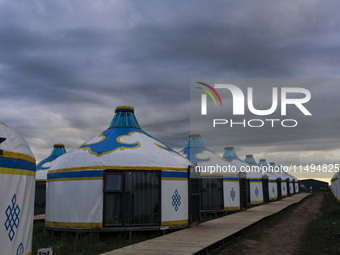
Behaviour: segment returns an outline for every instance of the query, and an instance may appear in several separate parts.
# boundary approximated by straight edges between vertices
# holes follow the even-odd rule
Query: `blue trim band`
[[[188,178],[188,173],[186,172],[169,171],[168,171],[162,171],[161,177],[168,178]]]
[[[89,170],[85,171],[78,171],[62,172],[52,173],[48,173],[47,178],[47,180],[55,179],[70,178],[75,178],[94,177],[103,177],[104,175],[104,170]]]
[[[227,177],[223,176],[223,180],[233,180],[237,181],[240,179],[237,177],[228,177],[230,176]]]
[[[262,179],[258,178],[260,179],[249,179],[250,182],[262,182]]]
[[[7,168],[19,169],[32,171],[35,172],[36,170],[36,166],[33,162],[25,161],[27,160],[9,158],[1,157],[0,155],[0,167]]]

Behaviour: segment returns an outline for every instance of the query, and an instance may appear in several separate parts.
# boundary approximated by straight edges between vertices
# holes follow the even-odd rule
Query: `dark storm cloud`
[[[64,142],[71,149],[106,128],[112,119],[114,107],[118,105],[131,105],[136,107],[136,115],[141,125],[154,136],[169,145],[179,149],[185,146],[189,129],[190,79],[200,77],[338,77],[340,54],[339,16],[337,12],[340,4],[336,1],[298,1],[187,1],[183,2],[163,1],[66,1],[37,1],[4,1],[0,3],[0,60],[1,120],[21,132],[28,140],[39,161],[47,155],[53,143]],[[261,153],[298,151],[293,154],[285,154],[286,159],[307,161],[309,157],[295,156],[300,152],[320,150],[339,150],[337,135],[340,119],[334,117],[337,97],[340,89],[331,85],[332,92],[321,86],[313,91],[327,100],[312,100],[309,106],[314,116],[319,116],[321,121],[312,121],[310,129],[297,129],[288,136],[279,136],[277,130],[266,129],[251,135],[235,130],[230,130],[230,138],[226,138],[226,143],[241,145],[241,153],[254,148]]]

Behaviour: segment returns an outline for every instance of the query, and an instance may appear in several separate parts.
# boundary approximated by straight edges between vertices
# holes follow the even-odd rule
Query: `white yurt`
[[[287,187],[287,196],[289,196],[293,195],[298,192],[295,192],[296,186],[296,182],[299,185],[298,179],[290,174],[286,171],[284,171],[281,167],[282,171],[281,172],[283,176],[282,179],[284,178],[286,179]]]
[[[283,198],[288,196],[290,195],[290,191],[291,187],[290,186],[290,180],[288,175],[280,165],[279,167],[280,171],[278,173],[281,178],[281,186],[282,196]]]
[[[54,144],[53,149],[50,155],[49,156],[38,163],[36,169],[36,179],[35,200],[35,206],[45,208],[46,200],[46,187],[47,173],[50,168],[52,162],[58,157],[62,155],[66,152],[64,144]]]
[[[110,231],[145,229],[175,228],[188,226],[189,220],[189,189],[188,184],[191,162],[141,129],[134,114],[134,108],[129,106],[121,106],[116,108],[114,117],[109,128],[81,145],[57,158],[52,164],[47,176],[47,182],[46,217],[45,224],[47,228],[68,230],[91,229]]]
[[[192,163],[197,165],[195,169],[197,168],[200,175],[201,211],[231,211],[240,210],[240,192],[238,173],[237,167],[222,159],[216,154],[207,148],[204,143],[200,134],[198,133],[189,134],[189,139],[187,145],[180,153],[183,156],[190,160]]]
[[[0,240],[1,254],[31,254],[32,250],[33,219],[34,213],[34,199],[35,177],[36,170],[35,159],[28,145],[23,138],[16,132],[1,122],[0,123],[0,210],[1,219],[0,222]]]
[[[248,166],[246,173],[247,185],[249,186],[250,204],[253,205],[263,204],[264,203],[263,192],[262,177],[263,177],[261,172],[257,166],[251,165],[248,164],[240,159],[237,155],[235,151],[233,146],[227,146],[224,151],[223,158],[229,162],[239,162],[243,167],[247,167]]]
[[[281,186],[279,188],[278,183],[278,180],[280,177],[276,175],[277,174],[273,171],[272,171],[270,167],[273,167],[273,164],[268,165],[266,161],[266,159],[260,159],[259,162],[260,167],[263,167],[264,173],[268,178],[268,188],[269,200],[273,201],[278,199],[279,189]]]
[[[336,172],[331,179],[331,189],[333,194],[336,198],[339,203],[340,201],[340,173]]]

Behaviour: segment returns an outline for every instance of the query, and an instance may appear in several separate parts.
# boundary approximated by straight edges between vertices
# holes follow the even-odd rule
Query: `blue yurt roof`
[[[240,159],[237,155],[235,151],[233,146],[226,146],[224,149],[224,153],[222,158],[229,162],[233,161],[234,160],[238,160],[242,162],[244,161]]]
[[[193,164],[197,164],[199,166],[206,166],[210,167],[213,166],[228,167],[225,169],[231,169],[232,163],[228,162],[223,159],[217,154],[210,150],[206,147],[200,134],[198,133],[190,133],[188,142],[186,146],[183,150],[179,152],[179,154],[190,160]],[[237,170],[233,172],[226,170],[224,172],[214,173],[212,174],[219,175],[230,175],[234,176],[238,174],[239,167],[235,169]],[[207,172],[202,171],[200,175],[205,175]],[[234,165],[237,167],[239,165]]]
[[[45,164],[53,161],[58,157],[62,155],[66,152],[64,144],[54,144],[53,149],[50,155],[46,158],[41,161],[37,166],[37,170],[48,170],[50,167],[50,165],[45,166]]]
[[[135,128],[140,129],[139,123],[138,122],[134,114],[134,108],[129,106],[120,106],[115,109],[115,114],[109,127],[109,129],[112,128],[120,128],[118,127],[125,128]]]
[[[205,145],[199,133],[191,133],[193,134],[189,134],[189,139],[186,147],[179,153],[188,159],[193,163],[209,162],[211,160],[209,157],[205,158],[200,158],[199,155],[205,151],[208,151],[212,153]]]
[[[182,157],[176,152],[147,133],[142,130],[135,116],[133,107],[129,106],[120,106],[115,109],[115,114],[108,128],[96,136],[82,144],[76,148],[62,155],[55,160],[51,169],[60,169],[99,166],[99,168],[116,167],[132,167],[136,166],[141,167],[151,167],[186,168],[191,164],[188,160]]]
[[[259,161],[259,165],[262,166],[268,167],[268,165],[266,161],[266,159],[260,159]]]
[[[246,155],[245,159],[244,163],[245,162],[250,165],[257,165],[257,163],[254,158],[252,154],[247,154],[249,155]]]

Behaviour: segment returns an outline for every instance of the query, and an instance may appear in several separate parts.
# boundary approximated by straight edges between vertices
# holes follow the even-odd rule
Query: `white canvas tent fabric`
[[[285,179],[288,184],[289,191],[290,195],[293,195],[294,193],[293,179],[294,180],[296,179],[298,182],[298,179],[297,179],[291,175],[287,172],[283,171],[281,173],[282,175],[282,179]],[[288,196],[288,192],[287,190],[287,194]]]
[[[105,170],[130,171],[141,171],[146,170],[155,171],[161,171],[161,226],[182,226],[188,224],[188,168],[192,163],[142,130],[134,116],[134,109],[128,106],[116,107],[116,114],[109,128],[81,145],[57,158],[52,164],[47,177],[48,184],[47,188],[46,215],[45,226],[52,228],[63,228],[70,229],[74,228],[93,229],[99,229],[103,227],[103,188],[104,174]]]
[[[33,225],[35,174],[36,168],[35,163],[35,159],[28,145],[22,137],[16,132],[1,122],[0,123],[0,153],[0,241],[1,254],[31,254],[32,250],[32,241]]]
[[[224,159],[233,164],[237,164],[240,168],[241,170],[244,169],[248,169],[246,172],[246,177],[250,184],[250,201],[251,205],[254,205],[263,204],[264,201],[263,196],[263,189],[262,180],[263,176],[261,170],[255,166],[254,165],[250,165],[240,159],[237,155],[234,149],[234,147],[230,146],[226,146],[225,149],[224,153],[223,158]]]
[[[64,144],[63,144],[57,143],[59,144],[54,144],[53,149],[49,156],[38,163],[36,169],[36,178],[35,199],[35,207],[40,209],[38,210],[40,210],[45,208],[46,200],[46,188],[47,174],[53,161],[58,157],[66,152]]]
[[[338,202],[340,202],[340,173],[335,173],[331,179],[331,187],[333,195],[335,196]]]
[[[275,171],[276,175],[280,177],[281,179],[281,188],[282,196],[283,198],[288,196],[288,191],[287,187],[289,184],[287,186],[287,181],[286,179],[288,178],[287,173],[284,172],[282,168],[282,167],[279,166],[279,171]]]
[[[62,155],[66,152],[64,144],[54,144],[53,149],[50,155],[46,158],[39,162],[39,164],[37,164],[36,173],[36,181],[46,181],[47,179],[47,175],[48,171],[50,168],[53,161],[58,157]]]
[[[197,133],[192,133],[194,134],[189,134],[189,140],[188,145],[179,153],[183,156],[190,160],[192,163],[197,164],[197,168],[202,179],[203,178],[222,178],[223,184],[223,198],[224,210],[231,211],[240,210],[240,191],[238,174],[239,172],[239,166],[228,162],[224,160],[205,146],[202,140],[201,135]],[[237,171],[233,171],[234,168]]]
[[[279,178],[275,172],[271,170],[270,166],[273,167],[273,164],[268,165],[265,159],[260,159],[259,163],[261,167],[265,167],[261,169],[264,171],[263,174],[268,176],[268,186],[269,200],[277,200],[278,198],[278,190],[277,179]]]

